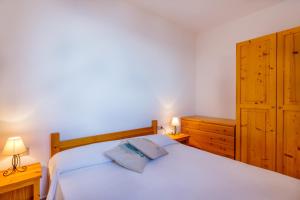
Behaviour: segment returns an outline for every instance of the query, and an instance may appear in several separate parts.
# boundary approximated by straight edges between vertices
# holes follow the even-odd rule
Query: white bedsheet
[[[143,174],[136,173],[118,166],[111,162],[104,162],[86,167],[73,170],[68,170],[60,174],[57,178],[57,187],[56,192],[52,195],[58,200],[62,199],[67,200],[162,200],[201,200],[199,199],[209,200],[300,200],[300,181],[297,179],[235,161],[176,143],[171,143],[164,147],[170,154],[149,163],[146,167]]]

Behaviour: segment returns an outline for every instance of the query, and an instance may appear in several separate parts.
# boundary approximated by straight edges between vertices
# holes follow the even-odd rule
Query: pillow
[[[133,171],[140,173],[142,173],[146,165],[149,161],[149,159],[143,154],[134,147],[132,146],[128,143],[122,143],[117,146],[111,150],[106,151],[105,154],[107,156],[121,166]]]
[[[135,139],[130,139],[129,138],[128,143],[137,149],[145,155],[151,159],[155,159],[168,154],[168,152],[162,147],[158,145],[152,141],[148,139],[144,138],[133,138]]]

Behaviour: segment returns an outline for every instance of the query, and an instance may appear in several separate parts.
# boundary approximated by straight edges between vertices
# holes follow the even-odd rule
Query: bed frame
[[[152,120],[152,125],[151,127],[147,127],[136,129],[123,131],[97,135],[93,136],[79,138],[68,140],[61,141],[60,138],[60,133],[52,133],[51,136],[51,157],[55,155],[55,154],[65,150],[85,145],[101,142],[116,140],[135,137],[140,136],[148,135],[157,134],[157,120]]]

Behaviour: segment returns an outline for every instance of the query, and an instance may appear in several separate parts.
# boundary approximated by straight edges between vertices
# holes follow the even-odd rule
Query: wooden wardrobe
[[[237,44],[237,115],[236,138],[236,159],[249,164],[283,173],[290,176],[300,178],[300,27],[272,34],[242,42]]]

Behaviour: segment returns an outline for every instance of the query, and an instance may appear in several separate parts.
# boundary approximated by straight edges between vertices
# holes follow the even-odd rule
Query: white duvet
[[[300,200],[300,180],[286,176],[277,173],[252,166],[236,161],[212,154],[180,144],[164,136],[158,135],[152,135],[147,137],[165,148],[169,153],[168,155],[150,162],[146,167],[142,175],[120,167],[104,156],[103,152],[117,145],[120,141],[105,142],[77,148],[59,153],[50,160],[49,165],[51,184],[47,200],[128,200],[202,200]]]

